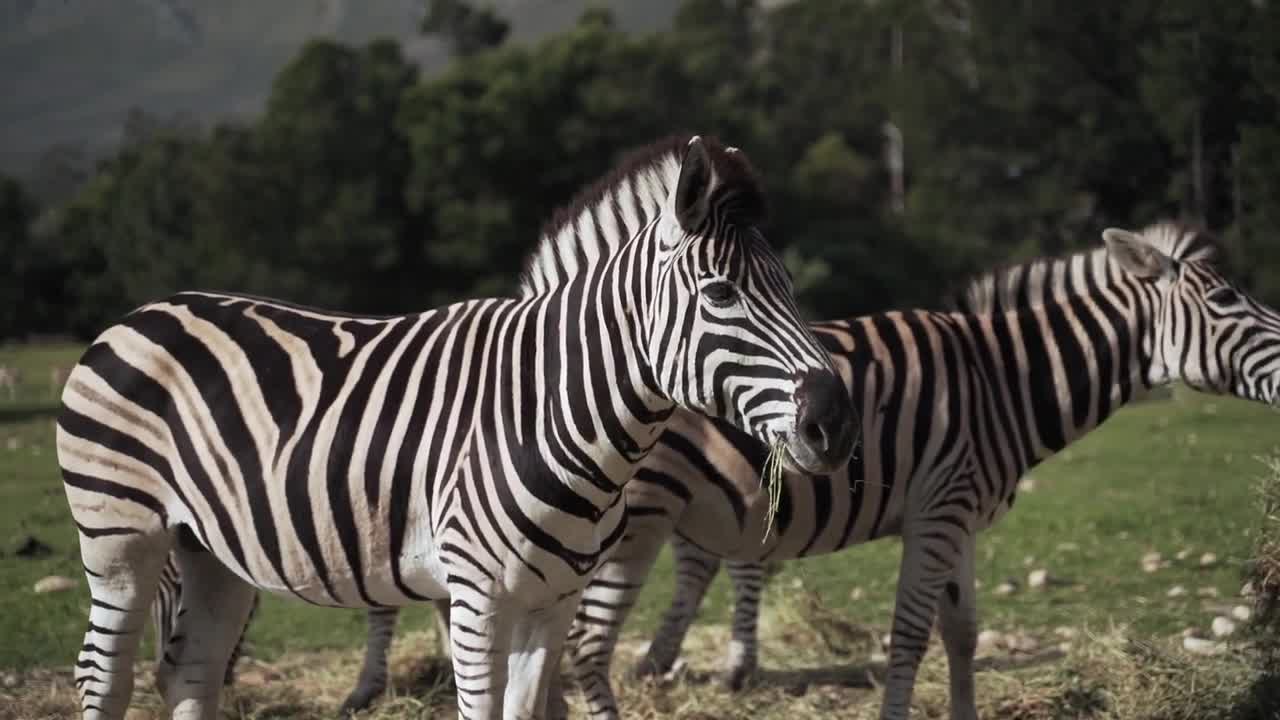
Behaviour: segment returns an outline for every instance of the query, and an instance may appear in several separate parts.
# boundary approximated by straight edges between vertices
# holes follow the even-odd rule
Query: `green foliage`
[[[420,30],[425,33],[444,35],[455,54],[465,56],[500,45],[510,31],[510,24],[489,7],[478,8],[461,0],[427,0],[427,10],[420,24]]]

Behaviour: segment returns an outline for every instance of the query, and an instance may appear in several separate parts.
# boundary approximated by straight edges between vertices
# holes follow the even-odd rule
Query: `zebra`
[[[627,529],[623,488],[679,406],[727,419],[779,450],[786,462],[811,472],[830,472],[846,463],[853,447],[853,410],[827,355],[797,312],[789,275],[759,229],[766,212],[763,188],[745,154],[709,137],[674,136],[638,150],[554,217],[527,261],[518,297],[471,300],[416,314],[377,317],[342,314],[254,296],[192,290],[139,307],[97,337],[70,373],[57,420],[57,451],[91,595],[89,622],[74,674],[84,718],[121,718],[130,700],[137,643],[171,550],[182,588],[157,673],[157,686],[175,717],[214,718],[226,668],[259,589],[323,606],[379,609],[447,598],[458,711],[462,718],[543,717],[550,679],[583,587]]]
[[[742,689],[757,666],[756,624],[767,564],[839,550],[886,536],[901,536],[904,543],[881,718],[907,718],[917,669],[937,619],[948,659],[953,719],[977,718],[973,669],[977,625],[974,579],[974,537],[1014,506],[1019,476],[1105,421],[1125,403],[1175,379],[1204,392],[1231,394],[1276,406],[1280,379],[1280,316],[1225,279],[1216,268],[1217,245],[1197,228],[1161,221],[1136,232],[1105,229],[1102,247],[1064,257],[1039,259],[977,276],[955,299],[954,312],[905,310],[811,325],[839,370],[861,419],[862,448],[844,470],[828,475],[787,472],[775,531],[765,537],[766,499],[759,483],[766,449],[725,422],[679,411],[626,490],[629,532],[583,593],[569,640],[570,661],[593,718],[615,718],[619,714],[607,677],[619,631],[664,543],[671,538],[676,566],[676,593],[634,675],[656,675],[671,669],[699,605],[724,557],[736,597],[723,681],[730,689]],[[385,663],[394,614],[372,622],[365,663]],[[363,675],[354,697],[369,698],[381,691]]]

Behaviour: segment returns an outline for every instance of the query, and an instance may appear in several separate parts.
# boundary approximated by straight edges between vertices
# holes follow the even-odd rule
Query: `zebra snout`
[[[804,469],[813,472],[831,472],[843,465],[851,455],[855,434],[855,421],[853,409],[845,386],[835,374],[828,371],[810,370],[802,375],[797,386],[798,413],[796,428],[798,439],[809,457],[795,457]]]

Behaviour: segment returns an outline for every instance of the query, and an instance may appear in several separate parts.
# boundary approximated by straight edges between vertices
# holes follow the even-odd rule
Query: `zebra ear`
[[[1108,228],[1103,231],[1102,235],[1110,256],[1126,271],[1140,278],[1153,279],[1172,274],[1174,266],[1174,260],[1148,243],[1139,235],[1130,231],[1117,228]]]
[[[675,216],[681,227],[687,232],[692,233],[703,223],[709,211],[709,202],[713,181],[713,167],[711,158],[705,144],[699,136],[694,136],[689,143],[682,164],[674,199]]]

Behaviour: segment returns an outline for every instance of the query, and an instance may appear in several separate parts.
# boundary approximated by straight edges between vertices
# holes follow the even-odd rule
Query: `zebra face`
[[[1193,247],[1194,235],[1185,230],[1183,236],[1161,246],[1144,235],[1110,228],[1103,235],[1112,257],[1127,271],[1154,283],[1158,297],[1153,333],[1155,356],[1152,363],[1153,381],[1181,380],[1196,390],[1220,394],[1230,394],[1276,406],[1280,400],[1280,313],[1255,299],[1221,275],[1202,248]]]
[[[731,149],[714,155],[695,137],[682,163],[680,179],[670,201],[673,212],[658,221],[657,296],[651,307],[649,350],[662,391],[676,403],[731,422],[768,444],[783,444],[790,462],[808,473],[829,473],[841,467],[851,454],[855,430],[854,415],[847,390],[795,306],[792,283],[784,265],[756,227],[761,212],[754,180],[749,182],[744,157]]]

